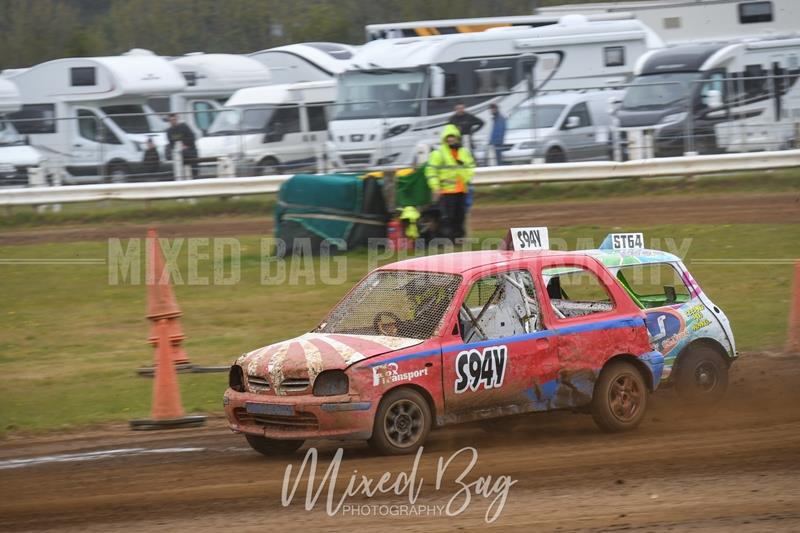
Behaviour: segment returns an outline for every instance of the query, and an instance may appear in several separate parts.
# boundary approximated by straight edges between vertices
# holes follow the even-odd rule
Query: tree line
[[[20,68],[63,57],[118,55],[132,48],[147,48],[160,55],[180,55],[190,52],[247,53],[285,44],[312,41],[327,41],[360,44],[365,40],[364,25],[374,23],[418,20],[531,14],[535,6],[580,2],[584,0],[404,0],[399,2],[383,0],[25,0],[0,0],[0,68]]]

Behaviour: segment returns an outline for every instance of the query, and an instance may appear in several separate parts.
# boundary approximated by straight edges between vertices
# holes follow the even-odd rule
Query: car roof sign
[[[600,245],[599,249],[604,250],[640,250],[644,249],[644,240],[643,233],[610,233]]]
[[[502,249],[518,251],[536,251],[549,249],[549,235],[547,227],[520,227],[516,228],[510,228],[505,237],[503,242]]]

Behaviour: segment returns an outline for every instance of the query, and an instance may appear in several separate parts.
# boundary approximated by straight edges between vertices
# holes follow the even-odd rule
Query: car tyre
[[[117,184],[122,183],[126,183],[128,176],[127,170],[125,164],[121,163],[112,163],[108,168],[106,177],[105,179],[107,183]]]
[[[548,150],[545,157],[545,163],[562,163],[567,162],[566,156],[563,150],[557,147],[553,147]]]
[[[424,397],[418,392],[410,388],[399,388],[391,391],[384,396],[380,403],[375,416],[372,436],[368,442],[371,448],[382,455],[397,455],[414,453],[425,441],[430,431],[432,424],[432,416],[430,407]]]
[[[685,352],[678,358],[676,371],[675,382],[676,391],[682,400],[697,404],[712,405],[718,403],[725,395],[728,385],[728,366],[722,355],[717,350],[701,344],[689,346]]]
[[[637,427],[645,415],[649,392],[642,374],[633,364],[623,361],[613,361],[603,369],[595,385],[591,406],[591,413],[595,422],[603,432],[618,432],[631,430]]]
[[[272,439],[261,436],[249,434],[245,436],[248,443],[254,450],[266,456],[273,457],[277,457],[291,455],[303,445],[304,440],[284,440]]]
[[[272,157],[264,157],[258,164],[256,168],[256,173],[258,176],[269,175],[277,175],[279,172],[279,161]]]

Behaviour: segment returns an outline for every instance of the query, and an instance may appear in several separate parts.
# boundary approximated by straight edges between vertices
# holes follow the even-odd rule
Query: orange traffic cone
[[[131,429],[139,430],[162,429],[203,426],[206,418],[202,416],[186,416],[181,402],[176,370],[171,360],[170,341],[168,333],[168,325],[167,320],[160,320],[156,326],[158,335],[157,340],[157,347],[158,359],[155,374],[151,415],[151,419],[134,420],[130,422]]]
[[[148,297],[147,308],[147,318],[152,321],[151,332],[148,341],[155,347],[157,342],[156,322],[167,319],[168,336],[170,340],[170,349],[172,362],[182,370],[191,367],[189,359],[181,345],[186,338],[182,330],[179,319],[182,315],[173,291],[156,230],[151,228],[148,232],[147,242],[149,246],[147,280]],[[158,360],[157,346],[154,359]]]
[[[792,294],[792,299],[790,306],[788,329],[788,337],[784,352],[791,353],[800,353],[800,262],[796,262],[794,272],[794,280]]]

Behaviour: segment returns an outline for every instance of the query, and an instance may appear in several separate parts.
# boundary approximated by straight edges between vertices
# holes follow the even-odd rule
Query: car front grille
[[[371,161],[371,154],[367,153],[361,153],[359,154],[345,154],[341,155],[341,159],[345,165],[369,165]]]
[[[272,388],[267,378],[259,376],[253,375],[248,374],[247,378],[248,390],[253,393],[260,393],[268,391]]]
[[[280,385],[280,392],[287,393],[296,393],[305,391],[310,386],[310,380],[307,378],[287,378],[282,381]]]
[[[273,415],[248,413],[245,408],[235,408],[234,415],[239,424],[244,425],[255,425],[267,429],[280,431],[307,430],[316,430],[320,427],[316,416],[311,413],[297,413],[291,416]]]

